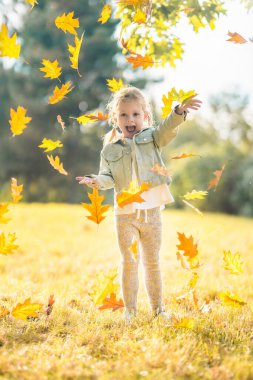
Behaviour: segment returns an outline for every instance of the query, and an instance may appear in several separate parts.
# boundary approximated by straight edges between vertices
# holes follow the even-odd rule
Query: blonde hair
[[[122,88],[118,91],[112,95],[107,105],[108,115],[108,123],[112,126],[112,130],[104,136],[104,145],[105,145],[118,139],[118,138],[122,138],[122,133],[117,130],[117,126],[115,122],[117,113],[118,112],[118,108],[121,102],[130,101],[139,101],[141,105],[144,112],[147,113],[146,126],[150,128],[153,124],[153,118],[151,108],[149,103],[142,92],[138,88],[129,85]]]

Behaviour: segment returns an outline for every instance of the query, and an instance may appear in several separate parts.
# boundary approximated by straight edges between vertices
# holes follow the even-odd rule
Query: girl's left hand
[[[197,99],[193,99],[199,94],[196,94],[184,100],[181,105],[178,106],[177,110],[180,114],[184,112],[184,111],[189,112],[188,109],[198,110],[201,107],[202,101],[201,101]]]

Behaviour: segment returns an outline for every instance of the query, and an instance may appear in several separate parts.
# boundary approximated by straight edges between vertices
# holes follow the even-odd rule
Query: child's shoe
[[[157,308],[155,312],[155,317],[159,319],[159,320],[163,320],[169,322],[173,321],[172,320],[172,314],[168,312],[165,312],[165,310],[160,310],[162,309]]]
[[[123,316],[123,320],[124,320],[126,324],[130,325],[133,321],[136,316],[136,310],[134,309],[130,309],[132,310],[125,309],[124,315]]]

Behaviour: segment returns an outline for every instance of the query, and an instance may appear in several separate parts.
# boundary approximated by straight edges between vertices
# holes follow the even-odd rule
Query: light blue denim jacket
[[[186,112],[182,115],[178,115],[174,109],[166,119],[157,127],[150,127],[143,129],[133,136],[133,145],[135,152],[135,160],[134,164],[138,175],[139,183],[148,182],[154,187],[164,183],[170,184],[172,180],[170,176],[161,176],[149,170],[156,164],[164,166],[161,156],[161,148],[167,145],[178,134],[178,125],[182,123],[186,117]],[[116,192],[120,193],[123,189],[127,189],[132,179],[132,166],[131,147],[124,139],[120,138],[118,140],[105,145],[101,152],[100,168],[98,175],[90,175],[97,178],[98,188],[101,190],[106,190],[114,187]]]

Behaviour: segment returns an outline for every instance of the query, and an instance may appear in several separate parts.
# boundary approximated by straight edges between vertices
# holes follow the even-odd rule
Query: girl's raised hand
[[[199,94],[196,94],[184,100],[181,105],[180,104],[177,110],[179,113],[183,113],[184,111],[189,112],[188,109],[198,110],[201,107],[202,101],[198,99],[195,99],[195,97]]]
[[[78,182],[79,180],[79,184],[85,184],[93,188],[93,187],[97,188],[98,186],[96,178],[85,177],[85,176],[83,177],[79,176],[75,178]]]

